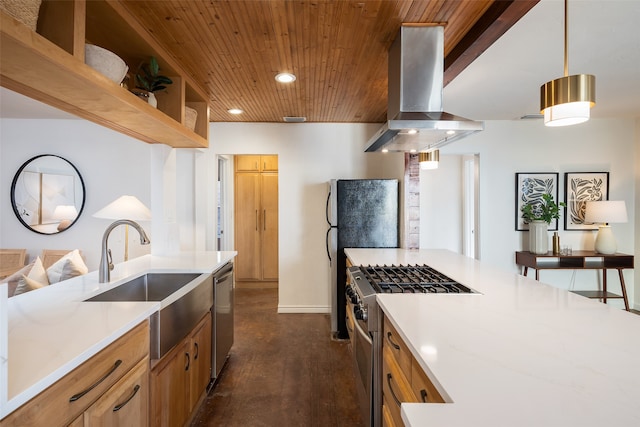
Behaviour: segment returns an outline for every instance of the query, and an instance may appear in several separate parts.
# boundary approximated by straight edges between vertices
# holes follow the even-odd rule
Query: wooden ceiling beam
[[[478,20],[463,38],[445,58],[444,67],[444,87],[448,84],[521,18],[540,0],[496,0]]]

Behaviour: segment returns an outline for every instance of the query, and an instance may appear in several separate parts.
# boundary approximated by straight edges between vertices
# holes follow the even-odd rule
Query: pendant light
[[[568,75],[568,0],[564,0],[564,77],[549,81],[540,87],[540,102],[541,114],[544,114],[544,122],[546,126],[565,126],[586,122],[590,116],[590,108],[595,105],[595,76],[587,74]]]
[[[419,163],[420,169],[425,170],[430,170],[438,168],[439,160],[439,150],[435,150],[430,152],[419,152]]]

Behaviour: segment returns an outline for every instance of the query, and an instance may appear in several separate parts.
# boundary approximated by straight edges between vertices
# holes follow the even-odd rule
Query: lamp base
[[[611,226],[601,225],[597,234],[595,241],[595,251],[602,254],[607,254],[607,255],[616,253],[617,249],[617,244],[614,236],[610,227]]]

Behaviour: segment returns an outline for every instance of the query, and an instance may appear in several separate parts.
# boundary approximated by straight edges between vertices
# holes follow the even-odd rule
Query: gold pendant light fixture
[[[544,122],[546,126],[565,126],[586,122],[590,116],[590,108],[595,105],[595,76],[587,74],[568,75],[568,0],[564,0],[564,77],[549,81],[540,87],[540,104],[541,112],[544,116]]]
[[[426,170],[437,169],[439,164],[439,150],[436,150],[428,152],[419,152],[419,163],[420,169]]]

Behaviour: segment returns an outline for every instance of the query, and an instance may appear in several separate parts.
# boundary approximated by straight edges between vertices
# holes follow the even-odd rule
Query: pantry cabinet
[[[2,420],[2,427],[33,426],[71,426],[131,425],[147,426],[149,359],[149,322],[145,321],[78,367]],[[132,418],[140,423],[129,424]],[[121,410],[115,411],[116,406],[121,406]]]
[[[444,403],[444,400],[432,382],[410,352],[408,347],[385,315],[383,326],[383,330],[382,397],[383,406],[382,410],[383,426],[404,426],[401,416],[401,403],[405,402],[422,403]]]
[[[211,377],[211,332],[212,322],[210,312],[203,318],[189,335],[154,365],[151,370],[151,397],[150,412],[151,426],[182,426],[189,420],[200,399],[204,396],[205,391]]]
[[[45,0],[40,8],[37,32],[0,10],[0,84],[9,89],[96,123],[148,143],[162,143],[175,147],[203,148],[208,146],[208,131],[209,119],[208,96],[182,68],[133,17],[122,3],[102,0]],[[154,107],[84,63],[85,43],[95,44],[113,52],[126,62],[131,76],[135,75],[139,65],[153,56],[157,58],[162,74],[169,76],[173,81],[166,91],[158,92],[158,109]],[[187,105],[199,112],[194,131],[185,126]]]
[[[235,156],[235,246],[238,253],[235,261],[236,277],[237,281],[265,281],[270,282],[278,280],[278,187],[277,156],[259,156]]]

